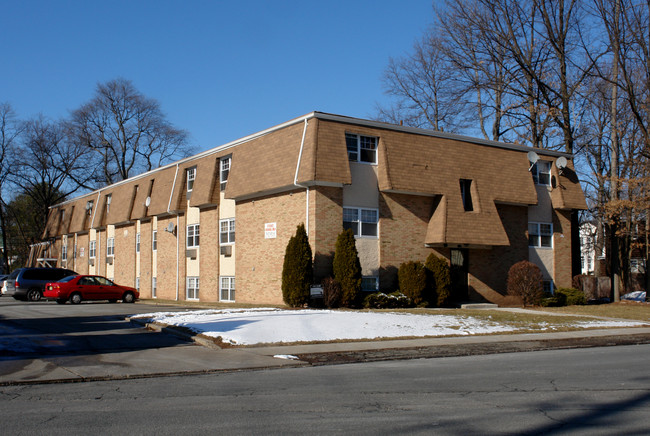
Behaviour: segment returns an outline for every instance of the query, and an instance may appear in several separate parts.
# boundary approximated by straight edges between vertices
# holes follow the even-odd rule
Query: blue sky
[[[381,84],[381,77],[390,57],[398,57],[410,50],[414,42],[433,21],[432,0],[329,0],[325,1],[241,0],[222,1],[118,0],[93,1],[87,0],[0,0],[0,39],[1,45],[0,102],[10,102],[18,116],[23,119],[41,114],[52,119],[61,118],[92,98],[97,83],[121,77],[131,80],[142,93],[158,100],[168,119],[177,127],[189,131],[197,151],[209,149],[315,110],[365,118],[373,116],[377,102],[387,102]]]

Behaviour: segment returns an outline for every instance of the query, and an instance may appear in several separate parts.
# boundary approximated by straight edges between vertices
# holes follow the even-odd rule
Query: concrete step
[[[495,309],[499,307],[497,304],[487,303],[471,303],[467,304],[463,304],[461,305],[461,309]]]

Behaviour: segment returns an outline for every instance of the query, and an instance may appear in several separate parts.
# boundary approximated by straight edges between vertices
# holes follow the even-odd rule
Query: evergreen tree
[[[309,243],[304,224],[299,224],[295,235],[290,238],[285,253],[282,276],[282,287],[283,299],[288,306],[295,307],[299,307],[309,302],[310,288],[313,279],[312,258],[312,252]]]
[[[357,304],[361,288],[361,267],[356,246],[353,231],[348,229],[338,235],[333,262],[333,268],[334,278],[340,283],[342,292],[340,304],[343,307],[350,307]]]
[[[451,281],[450,268],[446,260],[432,253],[426,258],[425,267],[428,271],[429,291],[428,291],[431,304],[436,303],[439,308],[448,304],[451,294]]]

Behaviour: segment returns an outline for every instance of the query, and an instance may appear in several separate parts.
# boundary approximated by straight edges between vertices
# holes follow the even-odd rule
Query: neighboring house
[[[33,258],[58,258],[58,265],[81,273],[102,274],[124,285],[139,286],[142,298],[282,304],[281,275],[286,244],[301,222],[306,226],[314,258],[315,283],[332,274],[332,258],[337,237],[344,227],[356,233],[365,290],[395,291],[398,265],[409,260],[424,261],[432,251],[450,261],[456,287],[467,300],[512,304],[517,302],[505,294],[508,269],[519,260],[530,260],[541,267],[547,287],[571,285],[572,272],[572,240],[577,240],[577,210],[587,207],[569,155],[536,148],[540,160],[532,166],[527,157],[530,148],[420,129],[315,112],[52,207],[44,239],[53,243]],[[569,160],[562,172],[554,163],[560,156]],[[573,248],[579,257],[578,243]]]
[[[590,222],[585,222],[580,225],[580,241],[581,249],[580,247],[581,259],[581,274],[590,275],[594,275],[595,267],[595,263],[599,260],[600,256],[596,256],[597,234],[597,227]]]

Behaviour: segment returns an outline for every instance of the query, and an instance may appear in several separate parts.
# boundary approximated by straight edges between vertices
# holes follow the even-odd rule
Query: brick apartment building
[[[105,275],[121,284],[139,287],[142,298],[282,304],[281,274],[286,244],[301,222],[306,226],[314,257],[315,282],[330,275],[336,238],[343,228],[353,228],[362,266],[364,290],[395,291],[398,265],[409,260],[424,261],[432,251],[450,261],[456,286],[472,301],[488,301],[504,305],[516,303],[505,295],[507,273],[511,265],[525,259],[540,265],[547,286],[570,286],[574,267],[580,263],[574,212],[587,207],[569,155],[536,148],[539,160],[533,164],[527,147],[323,113],[313,113],[51,207],[44,243],[33,247],[33,256],[82,273]],[[577,262],[571,260],[576,249]]]

